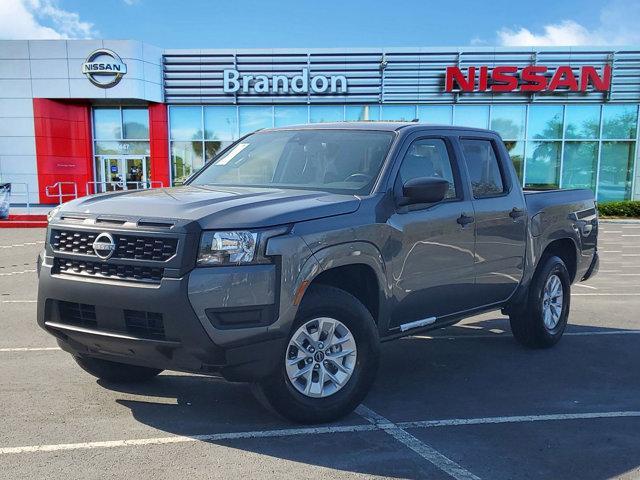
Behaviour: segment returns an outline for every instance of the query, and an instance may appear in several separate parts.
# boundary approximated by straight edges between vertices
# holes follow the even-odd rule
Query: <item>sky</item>
[[[272,0],[244,0],[240,1],[198,0],[0,0],[0,39],[27,39],[100,38],[141,40],[165,48],[309,48],[433,46],[517,46],[640,45],[640,0],[528,0],[522,1],[506,0],[437,2],[432,0]]]

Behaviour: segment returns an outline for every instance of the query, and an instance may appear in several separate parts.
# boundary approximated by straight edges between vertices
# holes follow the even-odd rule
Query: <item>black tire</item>
[[[112,383],[130,383],[147,381],[161,373],[163,369],[157,369],[146,367],[125,364],[94,358],[85,356],[77,355],[74,358],[78,365],[85,371],[97,378]]]
[[[556,256],[549,256],[542,259],[538,269],[534,275],[529,290],[526,305],[517,312],[510,315],[510,322],[512,333],[519,343],[530,348],[547,348],[553,346],[561,339],[567,324],[570,307],[570,277],[565,264],[562,259]],[[553,275],[558,277],[562,286],[562,306],[559,319],[553,328],[548,328],[544,321],[543,308],[543,293],[548,280]]]
[[[376,325],[370,313],[364,305],[349,293],[335,287],[320,285],[311,285],[305,295],[280,357],[282,360],[273,374],[254,385],[257,398],[280,415],[291,421],[308,424],[334,421],[352,412],[365,398],[376,375],[379,361],[379,339]],[[328,317],[338,320],[349,329],[355,341],[357,352],[353,373],[341,389],[330,395],[323,398],[311,398],[298,391],[292,384],[286,372],[285,363],[289,342],[298,328],[310,320],[321,317]]]

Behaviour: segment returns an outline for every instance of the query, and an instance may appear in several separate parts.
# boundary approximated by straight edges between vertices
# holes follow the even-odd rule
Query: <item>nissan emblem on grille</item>
[[[109,259],[114,253],[116,249],[116,245],[114,239],[112,235],[108,233],[100,233],[96,238],[92,245],[94,251],[97,256],[102,259],[105,260]]]

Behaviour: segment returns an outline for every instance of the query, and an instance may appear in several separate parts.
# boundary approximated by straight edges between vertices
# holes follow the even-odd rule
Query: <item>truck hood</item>
[[[180,187],[125,191],[96,195],[75,200],[64,205],[61,211],[65,213],[80,213],[98,216],[179,219],[197,221],[203,229],[260,228],[309,220],[350,213],[358,209],[360,202],[357,196],[336,194],[317,191],[269,188],[201,186],[180,186]]]

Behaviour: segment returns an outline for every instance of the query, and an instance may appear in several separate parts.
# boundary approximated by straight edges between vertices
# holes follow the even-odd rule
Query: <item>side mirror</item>
[[[449,181],[438,177],[419,177],[407,181],[403,186],[404,204],[435,203],[442,201],[445,197],[449,188]]]

